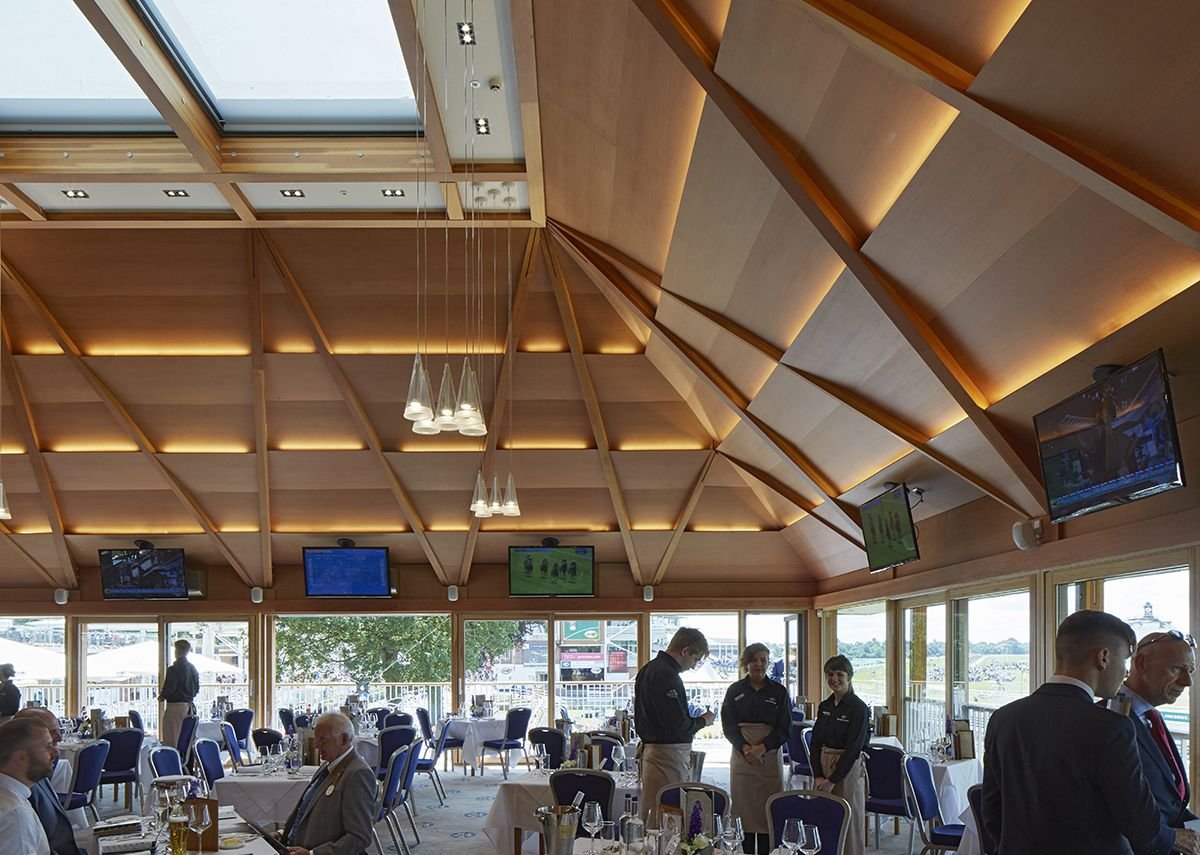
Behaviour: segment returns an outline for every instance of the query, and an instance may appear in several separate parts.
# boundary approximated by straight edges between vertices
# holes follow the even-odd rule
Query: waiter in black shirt
[[[721,707],[722,726],[724,734],[732,746],[730,765],[730,782],[733,804],[746,806],[765,805],[770,796],[783,791],[782,763],[779,748],[787,741],[791,726],[791,701],[784,686],[767,678],[770,659],[769,648],[760,642],[745,647],[740,660],[748,675],[730,686]],[[764,811],[748,809],[741,812],[746,837],[743,843],[744,853],[770,852],[769,838],[770,828]]]
[[[191,650],[191,643],[185,639],[180,639],[174,642],[175,662],[167,668],[165,680],[158,699],[166,703],[160,726],[160,741],[166,746],[177,746],[183,721],[189,715],[195,713],[194,700],[199,692],[199,675],[196,669],[187,659],[187,655]]]
[[[635,725],[641,740],[640,753],[642,773],[643,814],[657,804],[657,794],[662,788],[686,781],[686,770],[695,733],[714,722],[715,716],[710,710],[696,717],[690,715],[686,692],[680,674],[697,666],[709,653],[706,637],[698,629],[681,627],[674,634],[666,651],[660,651],[655,658],[639,671],[635,683]]]
[[[865,770],[861,755],[868,738],[869,708],[854,692],[852,686],[853,667],[847,657],[836,654],[825,663],[824,674],[832,694],[819,705],[812,733],[811,754],[816,777],[814,788],[841,796],[850,804],[849,830],[843,852],[847,855],[863,855],[865,843]]]

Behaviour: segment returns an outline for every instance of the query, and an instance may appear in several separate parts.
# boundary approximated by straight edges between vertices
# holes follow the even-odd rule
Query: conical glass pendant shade
[[[455,387],[451,370],[447,361],[444,367],[438,395],[434,418],[436,425],[442,430],[451,431],[456,430],[458,426],[454,420],[455,408]]]
[[[469,507],[470,510],[478,515],[480,511],[487,511],[487,495],[481,471],[478,471],[472,502]]]
[[[420,435],[438,435],[442,430],[433,419],[423,419],[414,423],[412,429],[413,433]]]
[[[503,512],[502,498],[498,480],[498,475],[493,474],[493,478],[491,496],[488,509],[493,515],[497,515]]]
[[[454,423],[460,427],[483,422],[479,389],[475,373],[471,366],[468,359],[464,358],[463,372],[458,391],[454,416]]]
[[[502,507],[503,516],[520,516],[520,510],[515,486],[513,477],[510,471],[507,478],[507,482]]]
[[[420,353],[415,357],[404,414],[404,418],[413,422],[432,419],[433,413],[427,374],[424,368]]]
[[[0,483],[0,520],[11,520],[12,517],[7,498],[7,495],[1,480]]]
[[[487,426],[482,422],[468,424],[458,428],[458,432],[463,436],[474,437],[479,437],[487,435]]]

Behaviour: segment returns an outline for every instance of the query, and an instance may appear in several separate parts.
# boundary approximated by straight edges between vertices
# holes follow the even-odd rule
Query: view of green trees
[[[838,652],[847,656],[853,662],[857,659],[883,659],[886,655],[885,642],[875,639],[863,642],[852,642],[838,641]],[[1011,637],[997,642],[971,642],[971,655],[1007,654],[1028,656],[1029,651],[1029,642],[1020,642]],[[927,647],[927,655],[931,657],[940,657],[945,655],[945,643],[941,641],[931,641]]]

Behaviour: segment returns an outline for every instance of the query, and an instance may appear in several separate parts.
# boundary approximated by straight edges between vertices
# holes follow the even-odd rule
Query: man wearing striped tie
[[[314,744],[323,763],[306,788],[296,808],[289,817],[281,835],[290,855],[362,855],[372,843],[373,811],[376,793],[376,778],[373,771],[354,751],[352,722],[340,713],[328,713],[317,718],[314,729]]]

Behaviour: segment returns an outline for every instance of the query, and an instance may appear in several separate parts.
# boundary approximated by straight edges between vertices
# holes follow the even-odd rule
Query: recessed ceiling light
[[[180,198],[189,197],[190,195],[185,189],[164,189],[163,192],[168,198]]]
[[[475,33],[472,22],[468,21],[466,22],[458,22],[457,27],[458,35],[460,44],[465,45],[472,44],[476,44],[476,40]]]
[[[80,189],[63,189],[61,192],[68,198],[76,199],[85,198],[89,198],[89,194],[85,191]]]
[[[484,117],[477,117],[475,120],[475,132],[479,135],[486,135],[490,134],[490,122],[488,118]]]
[[[281,189],[280,192],[283,197],[288,198],[302,198],[306,196],[303,190],[298,188],[294,188],[292,189]]]
[[[401,198],[406,196],[404,189],[398,188],[382,188],[381,193],[384,197],[391,198]]]

